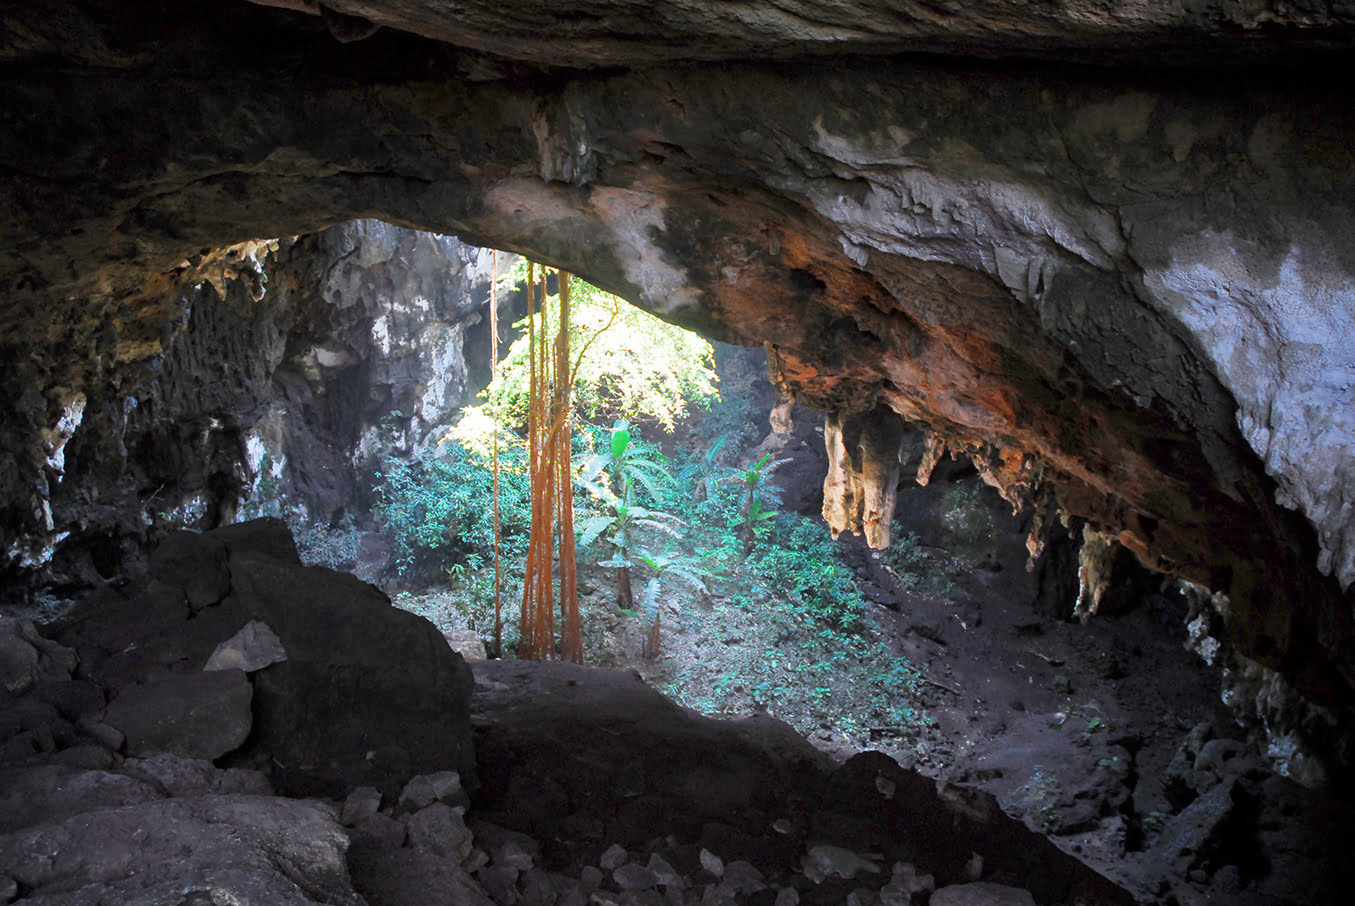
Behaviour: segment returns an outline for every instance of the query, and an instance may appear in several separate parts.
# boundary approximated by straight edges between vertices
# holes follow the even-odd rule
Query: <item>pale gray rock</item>
[[[935,888],[934,876],[928,874],[919,874],[915,866],[910,863],[897,862],[892,866],[891,879],[880,891],[880,906],[910,906],[915,895],[932,892]]]
[[[350,792],[346,798],[340,811],[340,823],[350,827],[356,825],[360,821],[378,812],[382,798],[380,792],[373,787],[359,787]]]
[[[269,795],[272,791],[266,776],[257,771],[235,768],[223,770],[205,760],[169,753],[163,753],[143,758],[131,758],[124,761],[123,770],[130,775],[150,780],[159,785],[169,796],[185,796],[199,793]]]
[[[737,893],[744,895],[750,895],[759,891],[766,889],[763,873],[750,863],[744,860],[735,860],[726,865],[722,879],[723,883],[729,886]]]
[[[488,655],[485,645],[475,630],[454,630],[443,634],[450,647],[457,652],[467,661],[482,661],[487,659]]]
[[[203,669],[207,671],[238,669],[248,673],[287,660],[287,653],[281,641],[265,622],[252,619],[233,636],[219,645],[213,652]]]
[[[463,821],[461,812],[443,803],[434,803],[408,817],[407,822],[410,846],[462,863],[469,855],[474,841],[472,834]]]
[[[659,882],[657,875],[646,867],[633,862],[628,862],[614,869],[612,876],[618,887],[623,890],[645,890],[657,887]]]
[[[470,802],[462,786],[459,773],[455,771],[444,771],[412,777],[400,793],[398,804],[399,808],[421,809],[435,802],[444,802],[453,806],[469,807]]]
[[[847,849],[829,844],[819,844],[809,848],[802,860],[802,871],[808,878],[816,883],[822,883],[828,876],[836,876],[845,879],[851,879],[862,873],[877,874],[881,872],[881,867],[874,858],[863,856]]]
[[[713,853],[703,848],[699,854],[699,860],[702,868],[717,878],[722,877],[724,873],[725,867],[722,859]]]
[[[680,888],[685,888],[686,884],[685,880],[669,862],[659,853],[652,853],[646,866],[654,875],[658,885],[663,886],[676,886]]]
[[[599,867],[604,871],[612,871],[624,864],[628,858],[628,854],[625,848],[617,844],[613,844],[606,849],[599,858]]]

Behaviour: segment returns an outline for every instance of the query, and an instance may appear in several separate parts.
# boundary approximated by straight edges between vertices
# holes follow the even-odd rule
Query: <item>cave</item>
[[[1026,521],[1031,545],[1084,575],[1084,615],[1094,622],[1113,574],[1188,588],[1200,633],[1222,636],[1249,670],[1253,702],[1237,706],[1267,737],[1304,753],[1298,778],[1344,798],[1355,749],[1355,446],[1355,264],[1349,68],[1355,13],[1347,4],[818,2],[633,4],[606,0],[478,3],[283,0],[202,5],[51,0],[0,12],[4,91],[0,137],[0,297],[8,329],[0,340],[0,540],[5,604],[30,601],[39,589],[110,586],[130,569],[192,585],[166,554],[154,565],[145,515],[170,498],[228,534],[192,548],[192,558],[243,558],[263,601],[269,580],[290,588],[259,549],[288,554],[285,539],[231,534],[245,430],[267,425],[274,387],[293,387],[294,414],[330,426],[307,449],[307,498],[317,504],[343,496],[343,453],[385,401],[344,395],[306,396],[304,368],[290,384],[275,371],[309,337],[313,370],[360,372],[372,363],[344,358],[344,312],[277,306],[290,287],[270,269],[289,262],[299,284],[372,238],[398,245],[411,270],[464,247],[502,249],[559,267],[712,340],[768,348],[777,390],[823,416],[829,464],[823,512],[833,532],[888,545],[905,422],[924,437],[920,481],[946,453],[964,458]],[[434,309],[484,305],[483,289],[455,296],[431,270],[417,274]],[[1230,792],[1232,815],[1263,810],[1262,798]],[[1196,902],[1176,888],[1150,892],[1165,902]],[[26,635],[23,650],[63,657]],[[517,797],[549,804],[558,788]],[[415,628],[392,637],[428,645]],[[11,878],[11,901],[32,887]]]

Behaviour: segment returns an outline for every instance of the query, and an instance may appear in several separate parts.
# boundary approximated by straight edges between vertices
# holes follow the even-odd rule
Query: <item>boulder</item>
[[[31,621],[0,616],[0,695],[21,693],[39,682],[49,683],[68,680],[79,662],[74,651],[42,636]]]
[[[282,559],[260,552],[284,547],[270,522],[258,521],[217,530],[227,531],[233,593],[225,603],[270,626],[288,655],[254,674],[256,721],[251,750],[270,758],[278,788],[292,795],[322,795],[340,799],[356,786],[372,786],[394,799],[411,775],[456,770],[467,787],[472,789],[475,767],[468,714],[472,682],[469,669],[428,620],[391,606],[385,594],[352,576],[319,567],[299,567],[284,550]],[[262,540],[248,534],[250,525],[264,534]]]
[[[150,575],[168,586],[182,590],[191,609],[198,610],[221,601],[230,590],[227,547],[221,538],[182,530],[169,532],[153,550],[150,559]]]
[[[213,760],[240,747],[249,736],[252,724],[251,703],[253,692],[245,673],[239,670],[218,671],[172,675],[144,684],[139,683],[124,688],[107,708],[105,722],[125,734],[128,754],[136,756],[168,752],[195,758]]]
[[[159,904],[267,903],[271,906],[360,906],[362,900],[352,889],[345,861],[348,842],[330,810],[321,803],[242,795],[205,795],[187,798],[161,799],[85,812],[0,836],[0,862],[34,901],[63,906],[101,902],[140,906]]]
[[[494,906],[494,902],[476,880],[458,865],[433,853],[414,849],[383,849],[355,847],[350,860],[354,886],[365,898],[370,906],[406,906],[417,903],[421,906]]]
[[[251,620],[234,636],[217,646],[204,667],[205,671],[235,669],[252,672],[287,659],[286,650],[277,636],[263,621]]]
[[[930,906],[1037,906],[1030,892],[1023,889],[987,882],[974,882],[966,884],[952,885],[938,889],[931,895]]]
[[[439,802],[433,804],[410,816],[407,822],[409,842],[412,847],[448,858],[459,864],[467,858],[474,842],[472,834],[463,821],[461,811]]]
[[[161,798],[165,795],[152,781],[100,770],[88,770],[56,765],[38,765],[19,768],[0,769],[0,835],[44,822],[61,820],[84,811],[125,806]]]
[[[1161,873],[1179,876],[1185,874],[1196,865],[1209,846],[1218,842],[1220,835],[1235,812],[1241,789],[1236,778],[1229,778],[1202,795],[1169,821],[1147,854],[1147,861]]]
[[[444,633],[444,637],[450,647],[468,661],[479,661],[486,660],[488,656],[486,648],[478,633],[474,630],[464,629]]]

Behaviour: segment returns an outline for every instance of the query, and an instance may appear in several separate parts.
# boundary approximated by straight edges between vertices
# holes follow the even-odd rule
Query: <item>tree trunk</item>
[[[626,566],[617,567],[616,581],[617,591],[617,605],[619,609],[634,611],[634,605],[631,580],[630,568]]]

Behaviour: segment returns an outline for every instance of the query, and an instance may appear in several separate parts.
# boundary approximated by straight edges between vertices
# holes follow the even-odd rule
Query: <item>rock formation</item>
[[[969,452],[1012,501],[1084,519],[1154,568],[1214,590],[1242,652],[1289,675],[1311,699],[1343,704],[1355,690],[1353,402],[1352,109],[1340,64],[1355,36],[1348,4],[1250,6],[1233,14],[1210,2],[970,6],[924,3],[665,4],[662,14],[614,3],[345,2],[229,3],[187,11],[108,0],[49,1],[4,11],[0,292],[6,324],[1,502],[10,564],[40,563],[63,538],[52,491],[91,433],[115,436],[179,314],[174,288],[214,246],[255,237],[295,235],[353,215],[375,215],[557,263],[664,316],[719,338],[773,343],[785,382],[805,400],[848,422],[879,407],[926,425],[941,444]],[[91,498],[81,504],[125,508],[128,501]]]

